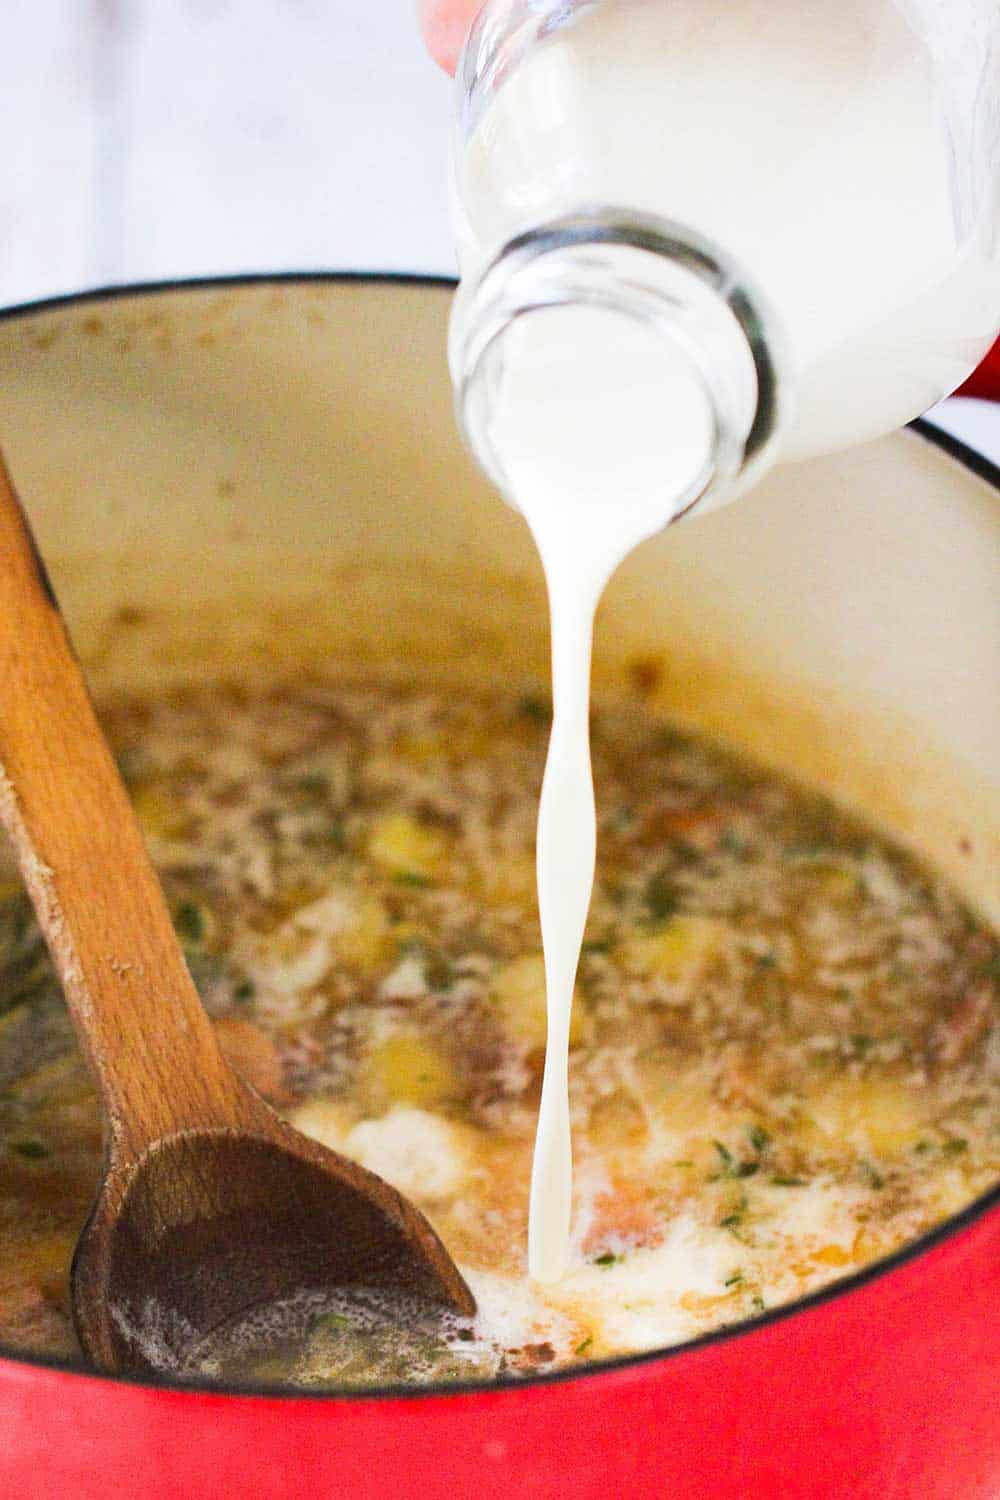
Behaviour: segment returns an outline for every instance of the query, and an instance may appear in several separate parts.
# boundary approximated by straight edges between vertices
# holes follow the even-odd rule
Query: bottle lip
[[[718,445],[713,472],[706,484],[679,509],[676,517],[720,500],[720,490],[746,484],[771,455],[783,422],[788,383],[783,377],[783,353],[772,314],[738,267],[704,237],[673,221],[628,210],[603,207],[561,216],[534,227],[509,240],[478,277],[461,282],[452,309],[449,352],[459,426],[467,446],[501,490],[505,488],[503,470],[479,413],[490,359],[505,331],[527,313],[576,302],[659,323],[665,334],[688,355],[716,409]]]

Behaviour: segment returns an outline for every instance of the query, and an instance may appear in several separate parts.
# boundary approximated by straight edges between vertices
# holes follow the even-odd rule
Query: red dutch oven
[[[956,394],[965,396],[978,397],[987,400],[1000,400],[1000,342],[998,340],[979,368]]]
[[[202,675],[278,676],[360,651],[470,681],[484,663],[514,680],[543,678],[547,645],[542,581],[523,527],[476,475],[455,435],[444,353],[449,285],[415,278],[278,278],[133,290],[14,310],[0,322],[0,432],[96,693]],[[573,1500],[868,1496],[884,1500],[971,1500],[1000,1497],[1000,1186],[917,1243],[806,1300],[679,1348],[566,1374],[463,1390],[311,1397],[102,1378],[8,1352],[0,1361],[0,1494],[13,1500],[187,1500],[539,1496]],[[741,504],[648,544],[621,570],[602,611],[594,662],[597,692],[626,693],[637,658],[661,666],[657,705],[844,797],[936,862],[987,916],[1000,921],[1000,470],[920,424],[854,452],[779,470]],[[1000,397],[998,353],[967,390]]]

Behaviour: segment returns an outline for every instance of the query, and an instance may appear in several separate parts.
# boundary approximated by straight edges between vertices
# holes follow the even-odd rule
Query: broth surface
[[[474,1324],[397,1329],[399,1311],[366,1303],[297,1305],[267,1328],[229,1330],[187,1373],[327,1385],[492,1377],[668,1345],[794,1299],[897,1249],[993,1186],[1000,1174],[1000,943],[947,886],[897,847],[820,796],[669,727],[636,702],[593,712],[592,745],[599,823],[597,876],[572,1015],[570,1082],[575,1171],[570,1270],[558,1284],[541,1287],[526,1279],[528,1189],[545,1045],[545,989],[535,890],[535,823],[550,717],[542,699],[401,687],[374,680],[261,693],[201,688],[159,701],[108,704],[103,716],[163,880],[192,973],[227,1053],[241,1074],[301,1129],[386,1177],[426,1212],[468,1278],[481,1308]],[[10,854],[0,855],[0,1341],[34,1354],[77,1356],[65,1292],[70,1257],[98,1179],[101,1151],[98,1105]]]

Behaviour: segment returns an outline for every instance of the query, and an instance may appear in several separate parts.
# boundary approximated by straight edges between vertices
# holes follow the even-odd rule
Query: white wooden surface
[[[452,271],[445,177],[451,85],[424,56],[416,30],[415,0],[0,0],[7,64],[0,96],[0,306],[97,285],[249,270],[350,268]],[[948,404],[943,420],[962,436],[1000,457],[1000,414],[975,403]]]
[[[4,0],[6,76],[0,95],[0,306],[94,284],[255,269],[367,267],[450,270],[453,265],[447,219],[445,164],[450,85],[424,56],[417,34],[414,0]]]

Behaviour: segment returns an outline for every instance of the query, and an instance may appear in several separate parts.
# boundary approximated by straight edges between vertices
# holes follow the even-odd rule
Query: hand
[[[482,4],[482,0],[419,0],[419,16],[422,35],[432,57],[448,72],[453,74],[463,44],[473,21]]]

